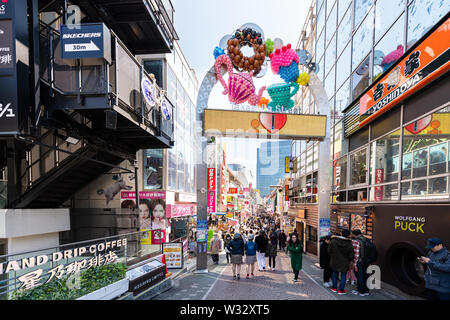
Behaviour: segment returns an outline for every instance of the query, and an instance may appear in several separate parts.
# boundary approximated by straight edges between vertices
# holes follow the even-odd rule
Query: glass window
[[[144,152],[144,189],[163,189],[163,149],[146,149]]]
[[[348,106],[351,101],[350,100],[350,79],[347,79],[342,87],[337,91],[336,96],[336,110],[338,118],[343,116],[342,111],[343,110]]]
[[[399,136],[400,130],[390,135],[372,142],[370,153],[370,184],[379,184],[387,182],[392,182],[398,180],[399,166]]]
[[[318,38],[316,45],[316,56],[319,58],[321,58],[323,53],[324,53],[324,32],[322,32],[322,33]]]
[[[357,98],[369,85],[370,84],[369,79],[369,72],[370,56],[368,56],[365,60],[357,69],[353,74],[352,77],[352,98],[353,100]]]
[[[326,49],[325,60],[325,74],[329,74],[328,73],[333,66],[335,62],[336,58],[336,39],[334,36],[333,38],[329,44],[328,48]]]
[[[405,9],[405,0],[377,0],[375,10],[375,43],[382,37],[385,32],[394,22]]]
[[[327,23],[326,30],[326,45],[330,41],[336,30],[337,9],[337,6],[334,6],[330,15],[327,20],[326,25]]]
[[[450,1],[446,1],[442,0],[438,1],[424,0],[416,0],[410,4],[408,10],[408,20],[407,43],[407,47],[409,48],[418,40],[433,26],[445,15],[450,11]]]
[[[350,190],[348,192],[348,201],[367,201],[367,188],[362,188],[364,189]]]
[[[319,79],[322,81],[324,80],[324,58],[322,57],[323,58],[319,61],[318,66],[318,70],[317,74]]]
[[[331,15],[330,14],[331,8],[332,10],[334,3],[335,5],[336,0],[327,0],[327,16]]]
[[[373,42],[373,19],[374,15],[372,9],[361,25],[358,29],[353,37],[353,47],[352,54],[353,52],[352,61],[352,71],[362,62],[364,58],[371,50]]]
[[[336,190],[342,190],[346,189],[347,185],[346,181],[347,175],[347,156],[344,156],[336,161],[336,171],[335,182]]]
[[[335,68],[333,67],[327,77],[325,81],[325,89],[328,97],[332,97],[334,95],[335,89]]]
[[[354,1],[355,5],[354,22],[354,27],[356,28],[361,21],[368,12],[374,1],[375,0],[356,0]]]
[[[338,3],[338,20],[340,21],[344,15],[351,2],[351,0],[339,0]],[[350,10],[349,10],[350,12],[352,11]]]
[[[449,173],[449,147],[448,123],[450,123],[450,108],[445,108],[422,118],[412,123],[405,126],[403,130],[403,152],[402,175],[402,179],[407,179]]]
[[[365,148],[363,149],[350,155],[350,179],[351,185],[366,183],[367,164],[366,163],[367,149]]]
[[[169,148],[168,153],[168,188],[171,190],[176,190],[176,173],[177,163],[176,154],[175,150]]]
[[[391,184],[387,185],[371,187],[369,193],[370,201],[381,201],[398,200],[398,185],[396,182],[395,184]]]
[[[168,77],[168,81],[167,86],[168,86],[167,91],[168,89],[168,97],[174,105],[176,104],[177,86],[176,81],[177,83],[177,79],[175,74],[169,66],[167,66]]]
[[[337,62],[336,73],[336,87],[340,87],[343,82],[349,77],[350,73],[350,62],[351,57],[350,52],[350,45],[348,45],[345,49],[342,54],[339,58]]]
[[[157,86],[158,85],[161,89],[163,86],[163,61],[161,60],[148,60],[144,61],[144,68],[147,73],[153,73],[156,79]]]
[[[352,34],[351,17],[351,11],[353,10],[348,10],[338,28],[337,49],[338,55],[339,55],[348,43],[350,39]]]
[[[373,73],[374,77],[374,81],[380,77],[383,72],[384,72],[391,66],[403,55],[404,51],[403,38],[404,40],[404,14],[399,19],[386,34],[380,41],[376,46],[374,50],[374,69]]]
[[[317,16],[317,34],[321,34],[319,33],[322,32],[322,30],[325,24],[325,6],[322,6],[322,7],[318,15]]]

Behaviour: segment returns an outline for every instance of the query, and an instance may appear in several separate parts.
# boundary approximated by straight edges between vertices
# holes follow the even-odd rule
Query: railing
[[[113,62],[109,66],[106,61],[101,64],[87,66],[78,64],[74,66],[68,64],[61,57],[61,44],[59,32],[41,21],[40,26],[40,79],[49,86],[51,96],[56,92],[65,96],[75,96],[81,103],[81,97],[105,95],[111,106],[118,106],[136,115],[146,125],[153,128],[158,136],[163,135],[166,139],[173,141],[174,120],[172,116],[170,120],[166,120],[160,108],[160,99],[165,98],[167,93],[154,83],[156,99],[156,105],[152,108],[143,97],[141,86],[141,80],[145,77],[151,79],[150,75],[145,71],[143,67],[114,33],[111,30],[112,40]],[[174,114],[174,107],[166,97],[167,104],[172,108],[172,115]]]
[[[147,245],[141,244],[141,239],[144,238],[143,232],[136,232],[126,234],[107,237],[103,238],[72,243],[43,249],[0,256],[0,299],[11,299],[12,293],[24,287],[23,276],[36,272],[40,275],[38,284],[41,285],[50,280],[52,274],[59,265],[59,277],[65,279],[69,274],[68,270],[78,265],[78,271],[86,270],[91,260],[96,259],[100,261],[106,262],[107,255],[111,250],[118,257],[113,263],[121,263],[128,266],[132,266],[141,261],[160,255],[162,252],[162,245]],[[38,265],[39,256],[48,256],[48,262]],[[12,266],[11,261],[18,261],[18,264],[14,266],[14,269],[8,270],[8,266]],[[123,239],[126,239],[126,246],[117,247],[119,239],[123,245]],[[88,250],[80,255],[80,248],[85,248]],[[30,266],[23,269],[25,259]],[[60,257],[62,256],[61,260],[55,261],[54,256]],[[65,252],[72,252],[71,256],[65,254]],[[95,247],[95,252],[90,250]],[[76,257],[74,252],[78,252]],[[15,270],[18,266],[20,270]],[[68,267],[71,263],[72,267]]]
[[[171,43],[175,40],[179,40],[179,37],[175,30],[173,22],[173,8],[172,4],[170,0],[154,0],[156,4],[157,8],[153,8],[153,12],[154,12],[158,15],[159,23],[163,26],[166,33]],[[147,0],[147,4],[148,3],[153,6],[151,0]],[[171,7],[166,9],[166,6]]]

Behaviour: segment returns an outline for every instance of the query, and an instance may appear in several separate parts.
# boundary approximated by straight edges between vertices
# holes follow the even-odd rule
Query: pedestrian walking
[[[254,241],[254,236],[255,235],[251,234],[248,236],[248,240],[245,246],[245,256],[246,254],[245,262],[247,265],[247,274],[246,278],[248,279],[251,278],[249,277],[254,278],[254,271],[256,259],[257,245]]]
[[[331,277],[332,272],[330,266],[330,256],[328,252],[328,247],[330,243],[331,239],[331,237],[330,236],[326,236],[322,238],[322,242],[320,248],[320,266],[323,270],[323,278],[324,286],[326,287],[330,287],[332,286]]]
[[[227,264],[229,264],[231,260],[231,253],[229,249],[228,250],[228,245],[232,240],[230,234],[226,234],[224,242],[224,245],[226,254]]]
[[[280,235],[279,236],[279,249],[284,251],[285,250],[287,237],[284,231],[281,231]]]
[[[210,246],[210,250],[212,259],[214,264],[218,264],[219,262],[220,244],[220,239],[218,238],[218,234],[215,232],[212,239],[211,238]]]
[[[258,263],[259,271],[264,271],[266,268],[265,256],[268,242],[266,237],[265,234],[264,230],[261,230],[259,234],[255,239],[255,243],[257,244],[257,259]]]
[[[426,265],[427,269],[425,273],[425,286],[428,290],[430,299],[437,300],[450,300],[450,252],[445,248],[441,239],[439,238],[431,238],[427,240],[426,249],[430,250],[426,258],[425,256],[418,257],[420,262]]]
[[[290,253],[291,266],[293,270],[294,274],[293,282],[298,282],[298,277],[299,273],[302,268],[302,245],[298,238],[294,233],[290,238],[288,246],[288,249]]]
[[[242,258],[244,253],[244,243],[239,233],[235,233],[233,240],[228,244],[228,248],[231,253],[231,261],[232,265],[233,279],[241,280],[240,279],[240,274],[242,262]]]
[[[277,248],[278,240],[276,235],[277,234],[273,232],[271,236],[270,240],[268,243],[267,249],[267,253],[269,260],[269,270],[275,270],[276,264]]]
[[[332,291],[341,295],[347,294],[346,293],[345,289],[347,270],[348,272],[350,263],[354,258],[354,251],[351,239],[348,238],[351,233],[347,230],[342,230],[342,236],[332,236],[328,250],[330,257],[330,266],[332,270]],[[339,289],[337,286],[338,278],[340,274],[340,282]]]
[[[359,253],[356,248],[354,251],[360,255],[356,259],[355,257],[356,264],[354,268],[357,279],[357,292],[352,291],[354,294],[358,294],[361,296],[365,296],[369,295],[370,290],[367,286],[367,282],[368,278],[367,269],[370,264],[376,261],[378,255],[376,247],[370,240],[363,236],[359,229],[356,229],[351,232],[359,244]],[[356,244],[353,242],[354,249]]]

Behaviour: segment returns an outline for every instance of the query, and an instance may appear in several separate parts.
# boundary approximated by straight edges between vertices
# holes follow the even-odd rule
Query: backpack
[[[364,264],[368,265],[376,261],[378,257],[378,253],[376,247],[374,243],[368,239],[364,237],[361,237],[361,239],[359,239],[361,245],[360,252],[360,259]]]

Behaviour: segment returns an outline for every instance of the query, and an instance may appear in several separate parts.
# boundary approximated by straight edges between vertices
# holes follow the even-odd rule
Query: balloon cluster
[[[258,74],[266,58],[266,45],[264,44],[260,33],[250,28],[245,28],[242,30],[237,30],[233,36],[227,42],[227,52],[235,68],[240,71],[246,71],[250,72],[253,71],[254,75]],[[240,49],[245,46],[253,47],[254,55],[250,57],[245,57]]]
[[[299,64],[299,58],[296,52],[292,49],[290,44],[286,45],[288,46],[284,46],[280,49],[276,49],[275,52],[269,55],[271,60],[271,68],[274,73],[279,75],[286,83],[295,82],[299,75],[298,62]]]

